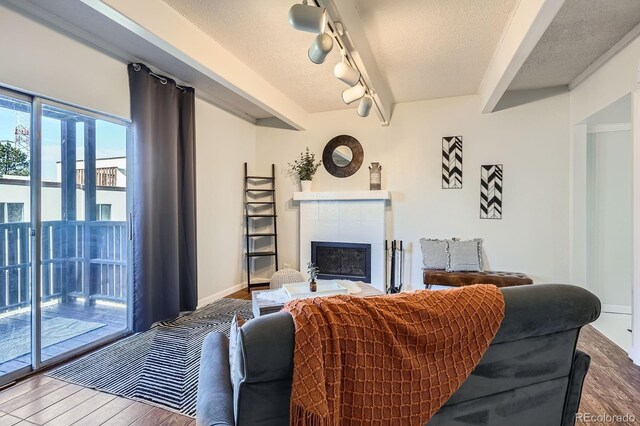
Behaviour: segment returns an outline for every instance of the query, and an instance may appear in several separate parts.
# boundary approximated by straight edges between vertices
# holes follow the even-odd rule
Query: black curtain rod
[[[168,78],[157,74],[153,72],[149,69],[149,74],[154,77],[160,80],[162,84],[167,84],[168,80]],[[142,69],[141,65],[137,63],[133,63],[132,65],[134,70],[137,72],[141,70]],[[176,83],[176,88],[182,91],[182,92],[186,92],[187,89],[185,87],[181,86]]]

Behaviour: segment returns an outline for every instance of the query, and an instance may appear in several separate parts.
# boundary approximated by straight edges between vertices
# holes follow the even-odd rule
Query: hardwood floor
[[[245,289],[236,292],[226,297],[231,298],[246,300],[252,300],[252,295]],[[270,287],[266,286],[263,288],[258,288],[258,290],[267,289]]]
[[[134,425],[138,426],[157,425],[195,425],[194,419],[154,406],[86,388],[47,377],[40,373],[0,392],[0,426],[25,425],[94,425],[117,426]],[[578,347],[593,358],[584,386],[579,413],[592,416],[590,422],[578,420],[577,424],[601,426],[640,424],[640,368],[632,364],[625,352],[592,327],[583,327]],[[228,296],[249,301],[252,297],[245,289]],[[615,416],[635,415],[635,421],[616,421]],[[594,420],[595,416],[612,416],[601,421]]]
[[[590,325],[582,329],[577,348],[592,356],[591,365],[584,384],[579,413],[586,415],[600,416],[604,415],[615,416],[633,415],[636,421],[616,421],[612,419],[600,421],[585,421],[581,423],[597,426],[623,425],[640,424],[640,367],[634,365],[628,358],[626,352],[612,342]]]
[[[101,425],[109,426],[140,425],[179,425],[195,425],[194,419],[154,406],[68,383],[39,374],[7,389],[0,393],[0,426],[25,425],[49,425],[53,426],[80,425],[94,426]]]

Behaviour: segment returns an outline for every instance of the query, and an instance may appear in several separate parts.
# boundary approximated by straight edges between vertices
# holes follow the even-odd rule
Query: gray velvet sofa
[[[580,328],[596,319],[600,312],[600,302],[594,295],[581,288],[567,285],[540,284],[502,289],[506,306],[505,318],[493,342],[471,375],[429,422],[429,426],[489,425],[494,426],[573,426],[590,360],[588,355],[575,349]],[[288,426],[288,420],[294,341],[294,325],[288,312],[278,312],[249,321],[241,328],[236,366],[237,382],[232,386],[230,373],[228,339],[222,334],[212,333],[204,340],[198,389],[197,425]]]

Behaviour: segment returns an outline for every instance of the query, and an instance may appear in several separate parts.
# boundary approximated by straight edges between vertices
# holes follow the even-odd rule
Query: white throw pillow
[[[483,271],[482,256],[482,239],[475,239],[467,241],[461,241],[451,240],[447,246],[448,260],[447,272],[479,272]]]
[[[235,386],[236,382],[239,378],[239,375],[237,371],[236,362],[237,362],[236,357],[240,332],[240,329],[245,322],[245,320],[241,317],[236,314],[233,318],[230,329],[229,346],[229,360],[231,379],[233,385]]]
[[[448,266],[448,256],[447,252],[448,240],[442,240],[421,238],[420,241],[423,258],[423,269],[430,270],[445,270]]]

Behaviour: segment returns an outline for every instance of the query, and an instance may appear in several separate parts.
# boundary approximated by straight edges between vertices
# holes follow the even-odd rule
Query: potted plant
[[[307,147],[305,152],[300,153],[300,158],[289,164],[289,172],[297,176],[300,182],[302,191],[307,192],[311,191],[313,177],[322,162],[321,161],[315,162],[315,154],[310,152],[309,148]]]
[[[316,292],[317,290],[317,285],[316,280],[318,275],[319,269],[314,263],[310,262],[308,262],[307,267],[308,267],[307,271],[309,275],[310,287],[310,292]]]

